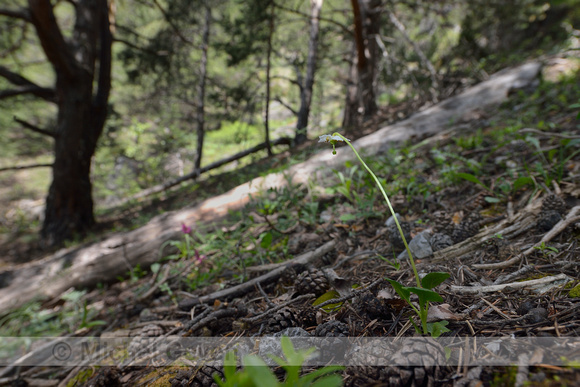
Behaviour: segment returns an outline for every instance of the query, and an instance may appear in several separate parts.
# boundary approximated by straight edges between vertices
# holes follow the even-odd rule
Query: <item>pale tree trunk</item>
[[[267,44],[267,57],[266,80],[266,96],[264,118],[265,140],[267,151],[268,156],[272,156],[272,151],[270,142],[269,123],[269,116],[270,92],[270,82],[271,62],[272,44],[272,40],[274,32],[274,6],[271,2],[270,6],[269,31],[268,39]]]
[[[70,40],[66,42],[54,16],[51,0],[28,0],[31,21],[37,32],[40,43],[56,74],[56,100],[58,109],[54,151],[53,178],[46,201],[45,218],[40,236],[49,244],[57,244],[77,233],[85,233],[95,222],[93,211],[92,184],[90,178],[91,162],[107,116],[107,106],[110,89],[112,36],[111,36],[107,0],[80,0],[75,3],[76,22]]]
[[[318,45],[320,17],[323,0],[311,0],[310,27],[309,47],[307,61],[306,77],[304,83],[301,88],[301,103],[298,115],[295,138],[294,141],[295,145],[299,145],[303,143],[307,140],[307,130],[312,98],[312,93],[316,68],[316,61]]]
[[[200,172],[205,132],[205,122],[204,111],[205,89],[207,74],[207,67],[211,16],[211,9],[208,4],[204,4],[205,12],[205,22],[202,37],[202,49],[200,67],[200,77],[198,86],[197,119],[197,143],[196,156],[194,164],[194,171]]]

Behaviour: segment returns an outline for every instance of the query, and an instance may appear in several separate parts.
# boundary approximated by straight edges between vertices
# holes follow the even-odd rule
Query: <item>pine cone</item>
[[[394,225],[388,227],[389,240],[393,247],[401,250],[405,248],[405,247],[398,228],[397,228],[396,224],[392,224]],[[410,224],[407,222],[400,222],[401,229],[402,229],[406,240],[408,243],[411,239],[410,232]]]
[[[297,278],[297,274],[295,270],[292,266],[287,266],[284,270],[281,275],[281,280],[282,284],[286,285],[293,284]]]
[[[359,314],[366,313],[370,319],[380,318],[383,319],[389,318],[393,310],[382,298],[377,298],[372,292],[366,292],[358,297],[358,302],[355,304],[359,306],[357,311]]]
[[[344,347],[347,343],[347,339],[342,339],[350,334],[348,325],[336,320],[332,320],[325,323],[318,325],[315,331],[315,336],[324,338],[318,344],[318,348],[320,351],[320,360],[323,362],[327,362],[332,360],[337,361],[342,360],[345,353],[345,349]]]
[[[162,327],[158,325],[154,324],[148,324],[142,328],[139,334],[140,337],[157,337],[163,335],[164,332]]]
[[[536,224],[538,229],[543,232],[547,232],[551,230],[562,218],[559,212],[552,210],[547,211],[542,211],[540,214]]]
[[[308,327],[315,326],[317,322],[316,320],[316,316],[317,310],[311,306],[305,306],[301,308],[300,307],[298,314],[298,321],[299,319],[301,325],[305,327]]]
[[[349,328],[347,324],[341,322],[336,320],[332,320],[327,322],[326,322],[317,326],[315,332],[315,336],[320,337],[344,337],[348,336],[349,332]]]
[[[223,379],[223,373],[220,369],[209,366],[202,366],[201,368],[197,369],[179,371],[170,381],[171,387],[189,386],[202,387],[218,387],[213,378],[213,375],[216,374]]]
[[[430,242],[433,252],[437,251],[442,250],[453,245],[453,240],[449,235],[442,233],[434,233],[431,237]]]
[[[436,211],[432,216],[433,229],[434,233],[452,234],[454,228],[454,224],[450,215],[443,211]]]
[[[346,372],[353,376],[352,385],[366,385],[380,382],[390,386],[433,386],[436,380],[440,378],[440,364],[443,364],[445,357],[443,348],[434,341],[427,339],[425,340],[413,340],[405,343],[396,350],[390,347],[391,343],[385,340],[374,340],[362,346],[358,352],[352,355],[353,363],[362,365],[357,367],[349,367]],[[427,364],[425,367],[416,364]],[[385,366],[385,364],[392,364],[392,366]]]
[[[475,235],[479,232],[479,228],[480,222],[482,218],[480,214],[476,212],[472,212],[471,214],[458,225],[456,225],[452,234],[451,237],[454,243],[458,243]]]
[[[298,325],[297,320],[293,312],[289,308],[285,307],[285,308],[279,310],[273,317],[268,320],[268,325],[267,329],[269,333],[275,333],[283,330],[290,327],[294,327]]]
[[[295,282],[295,288],[298,293],[302,294],[306,294],[313,293],[317,296],[324,294],[329,288],[329,284],[328,280],[322,271],[315,268],[309,268],[309,269],[299,274]]]
[[[562,215],[566,214],[566,204],[563,199],[558,196],[554,194],[551,194],[543,199],[542,205],[541,212],[555,211]]]

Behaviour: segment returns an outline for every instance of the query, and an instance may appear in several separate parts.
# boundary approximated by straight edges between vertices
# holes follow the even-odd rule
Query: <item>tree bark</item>
[[[56,101],[58,109],[56,130],[55,134],[53,178],[46,201],[45,218],[41,233],[42,238],[50,245],[58,244],[76,233],[84,233],[94,225],[92,186],[90,178],[91,162],[106,119],[111,76],[111,50],[112,40],[106,0],[80,0],[76,2],[76,21],[69,43],[65,40],[55,18],[50,0],[28,0],[31,20],[36,30],[42,47],[56,74]]]
[[[205,132],[204,123],[205,125],[204,114],[205,87],[207,76],[207,64],[211,17],[211,7],[205,2],[204,7],[206,12],[205,15],[205,21],[202,38],[202,51],[200,67],[200,76],[198,88],[197,120],[197,142],[196,157],[194,165],[194,171],[200,172]]]
[[[303,143],[307,140],[307,130],[311,104],[312,98],[312,93],[316,68],[316,62],[319,34],[320,13],[323,4],[323,0],[311,0],[310,29],[309,47],[307,61],[306,77],[301,91],[301,104],[298,114],[295,138],[294,141],[295,145],[299,145]]]
[[[269,107],[271,96],[270,98],[271,64],[272,42],[274,31],[274,6],[272,2],[270,4],[269,33],[267,43],[267,56],[266,79],[266,94],[265,103],[264,120],[265,140],[267,152],[268,156],[272,156],[272,151],[270,143],[269,122]]]
[[[351,0],[353,12],[356,52],[354,59],[354,64],[356,68],[356,75],[351,67],[350,74],[351,78],[347,87],[347,92],[344,117],[343,122],[343,127],[351,127],[358,124],[358,116],[359,110],[362,110],[363,118],[366,119],[370,118],[379,110],[376,102],[376,91],[377,61],[379,57],[379,48],[374,35],[379,33],[380,23],[380,12],[381,0]],[[359,100],[355,109],[353,105],[355,96]]]

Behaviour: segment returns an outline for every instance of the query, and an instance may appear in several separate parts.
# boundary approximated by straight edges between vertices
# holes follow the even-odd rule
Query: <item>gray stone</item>
[[[388,227],[396,227],[396,224],[393,216],[391,215],[384,224]],[[404,221],[399,213],[396,213],[397,219],[399,222],[400,223]]]
[[[271,366],[277,365],[277,363],[272,359],[270,355],[284,358],[284,357],[281,345],[281,339],[284,335],[290,338],[295,350],[306,350],[312,346],[312,343],[308,339],[312,337],[308,332],[301,328],[297,327],[291,327],[269,336],[264,337],[260,340],[259,349],[259,355],[265,363]]]
[[[421,259],[426,258],[432,255],[433,253],[429,240],[430,235],[428,231],[423,231],[414,237],[409,243],[409,247],[414,259]],[[400,253],[398,257],[399,260],[405,260],[408,256],[406,249]]]

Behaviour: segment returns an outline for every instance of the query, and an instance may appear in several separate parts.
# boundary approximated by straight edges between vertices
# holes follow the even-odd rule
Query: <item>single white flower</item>
[[[319,142],[334,142],[332,141],[340,142],[344,142],[343,138],[337,135],[322,135],[320,136],[319,137]]]

